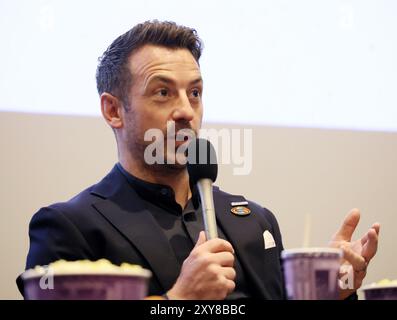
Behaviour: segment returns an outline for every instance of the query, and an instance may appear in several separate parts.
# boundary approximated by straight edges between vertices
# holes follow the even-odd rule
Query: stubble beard
[[[129,133],[129,142],[127,146],[129,152],[132,158],[138,165],[141,169],[158,174],[163,176],[166,175],[175,175],[185,171],[187,166],[186,163],[178,163],[178,157],[181,156],[182,158],[186,157],[183,155],[177,156],[177,147],[173,150],[169,152],[167,146],[167,137],[163,141],[159,141],[159,143],[163,143],[164,147],[163,158],[165,163],[158,163],[150,164],[145,161],[145,151],[148,146],[154,142],[150,141],[143,141],[143,135],[141,135],[133,129]]]

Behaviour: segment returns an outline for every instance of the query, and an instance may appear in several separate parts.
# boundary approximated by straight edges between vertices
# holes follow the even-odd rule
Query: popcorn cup
[[[285,285],[288,299],[295,300],[334,300],[339,299],[339,288],[338,279],[340,264],[340,260],[343,254],[341,249],[327,248],[301,248],[297,249],[284,250],[281,254],[283,262]]]
[[[102,267],[95,266],[95,262],[84,262],[86,267],[78,268],[78,262],[62,262],[65,263],[74,264],[72,268],[65,267],[59,268],[57,266],[39,267],[25,271],[21,276],[24,283],[24,296],[26,300],[140,300],[146,298],[148,291],[148,281],[151,276],[151,272],[138,266],[126,268],[120,268],[102,260],[100,263]]]
[[[393,282],[382,284],[373,284],[365,286],[360,289],[364,294],[364,299],[367,300],[397,300],[397,281],[393,281]]]

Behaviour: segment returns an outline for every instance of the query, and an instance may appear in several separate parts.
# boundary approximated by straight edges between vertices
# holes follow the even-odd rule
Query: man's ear
[[[101,111],[103,116],[106,121],[113,129],[117,129],[122,127],[123,125],[122,112],[122,108],[123,108],[122,104],[118,98],[106,92],[105,92],[103,93],[102,93],[100,98],[101,104]]]

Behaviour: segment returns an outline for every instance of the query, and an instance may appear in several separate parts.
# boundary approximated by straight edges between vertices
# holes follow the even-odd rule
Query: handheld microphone
[[[202,208],[203,218],[207,240],[213,239],[218,237],[216,218],[213,197],[213,189],[212,184],[216,181],[218,170],[217,160],[215,150],[211,143],[207,140],[198,138],[192,141],[189,145],[187,149],[188,154],[187,159],[187,168],[189,175],[190,185],[197,185],[199,191]]]

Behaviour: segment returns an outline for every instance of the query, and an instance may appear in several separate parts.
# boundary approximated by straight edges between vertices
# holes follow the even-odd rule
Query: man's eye
[[[198,89],[194,89],[193,91],[192,89],[192,93],[193,97],[197,98],[200,97],[200,91]]]
[[[164,97],[168,95],[168,90],[166,89],[162,89],[158,91],[158,93],[160,96],[164,96]]]

